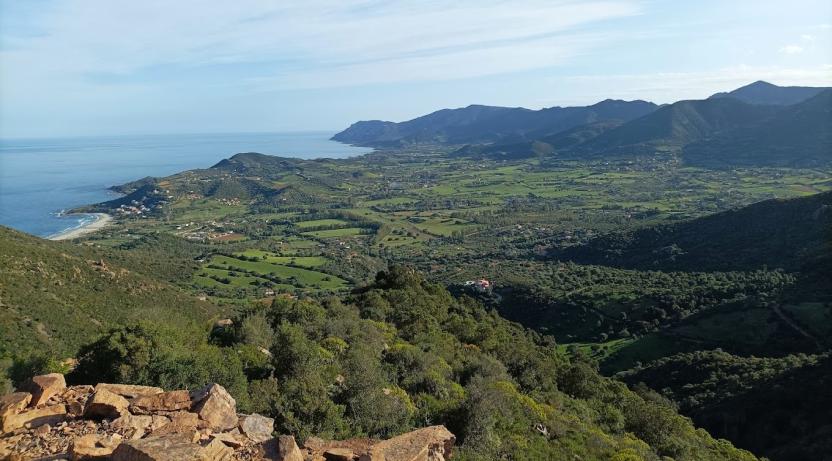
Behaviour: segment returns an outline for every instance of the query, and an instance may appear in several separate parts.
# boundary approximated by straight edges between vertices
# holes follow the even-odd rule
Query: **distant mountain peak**
[[[724,98],[731,98],[738,99],[746,103],[762,105],[790,105],[799,103],[815,96],[827,88],[818,87],[780,86],[761,80],[749,84],[738,88],[729,92],[723,92],[712,95],[709,99]]]

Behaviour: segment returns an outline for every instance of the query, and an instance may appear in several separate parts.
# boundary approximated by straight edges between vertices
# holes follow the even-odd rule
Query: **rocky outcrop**
[[[18,392],[0,397],[0,460],[46,459],[136,461],[237,461],[262,460],[285,461],[444,461],[449,457],[455,437],[442,426],[425,428],[384,441],[360,439],[331,442],[310,436],[300,447],[292,435],[274,436],[274,420],[258,414],[237,414],[235,400],[221,385],[211,384],[192,392],[185,390],[164,391],[154,387],[102,383],[95,386],[66,386],[63,376],[52,374],[32,378],[24,388],[29,392]]]
[[[211,384],[191,394],[191,399],[194,403],[194,412],[198,414],[200,419],[206,422],[211,429],[218,432],[223,432],[231,429],[237,426],[239,421],[236,411],[236,403],[232,396],[221,386],[217,384]]]
[[[365,454],[360,457],[360,461],[444,461],[450,457],[455,441],[455,436],[443,426],[432,426],[410,432],[376,444]]]

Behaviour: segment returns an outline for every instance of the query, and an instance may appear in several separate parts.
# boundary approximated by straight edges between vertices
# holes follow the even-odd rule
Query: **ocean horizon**
[[[329,140],[333,133],[328,131],[198,134],[176,134],[0,139],[0,224],[41,237],[46,237],[85,225],[95,218],[89,215],[64,215],[65,211],[80,206],[109,200],[119,196],[109,187],[149,176],[161,177],[194,168],[207,168],[237,153],[252,152],[303,159],[326,158],[345,158],[369,153],[372,149],[347,145]]]

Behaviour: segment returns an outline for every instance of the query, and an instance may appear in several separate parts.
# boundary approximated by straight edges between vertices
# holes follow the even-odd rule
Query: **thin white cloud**
[[[552,65],[592,44],[590,39],[576,37],[578,29],[597,22],[641,13],[638,0],[551,1],[539,0],[440,0],[391,2],[319,0],[205,2],[196,0],[123,2],[107,0],[66,0],[58,2],[56,8],[45,11],[30,27],[44,34],[3,35],[2,58],[7,76],[80,78],[89,75],[127,76],[159,67],[179,66],[185,68],[231,64],[271,66],[272,85],[303,86],[332,86],[344,81],[355,83],[417,78],[440,79],[508,72]],[[252,78],[267,77],[252,70]]]
[[[782,53],[789,54],[800,54],[804,52],[804,48],[802,46],[793,44],[788,44],[790,45],[784,45],[778,50]]]

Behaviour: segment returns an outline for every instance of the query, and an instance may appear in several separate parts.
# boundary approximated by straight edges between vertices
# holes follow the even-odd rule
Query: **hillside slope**
[[[828,354],[813,356],[790,356],[783,358],[738,357],[719,351],[702,351],[673,356],[620,375],[624,380],[633,385],[644,383],[680,404],[680,410],[715,435],[732,439],[736,444],[777,461],[795,461],[824,458],[832,447],[829,442],[832,431],[832,394],[828,391],[832,382],[832,357]]]
[[[680,101],[660,108],[652,113],[624,124],[619,127],[602,133],[598,136],[577,147],[579,151],[591,154],[604,153],[647,153],[658,150],[678,149],[690,143],[711,137],[716,133],[759,122],[771,116],[777,111],[777,107],[752,105],[732,98],[719,98],[721,99]]]
[[[113,327],[135,321],[165,322],[175,327],[185,329],[204,329],[220,309],[208,302],[199,301],[165,280],[148,275],[153,270],[137,271],[138,266],[154,267],[129,252],[112,250],[104,251],[82,246],[43,240],[0,226],[0,357],[12,355],[22,356],[30,352],[49,353],[62,357],[71,356],[81,346]],[[176,256],[168,255],[169,267],[177,267]]]
[[[792,271],[798,270],[804,265],[830,253],[832,238],[832,193],[826,192],[810,196],[786,200],[767,200],[746,207],[680,223],[646,228],[633,231],[616,232],[600,236],[583,245],[556,250],[550,255],[557,259],[583,263],[642,269],[715,271],[756,269],[764,266]]]
[[[684,148],[683,157],[686,164],[709,166],[793,166],[810,167],[832,163],[832,90],[826,90],[802,102],[787,107],[779,111],[770,118],[759,123],[742,126],[718,133],[713,137],[689,144]]]

